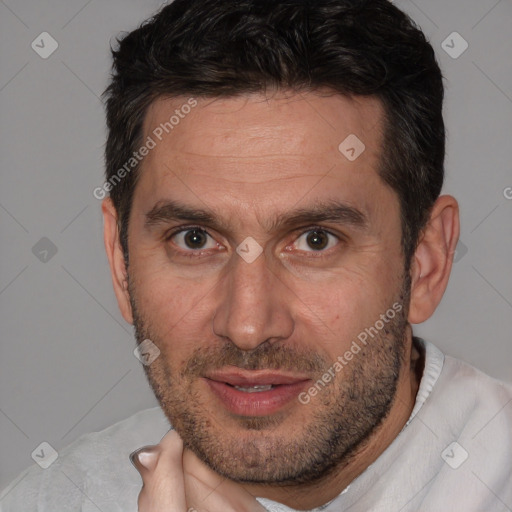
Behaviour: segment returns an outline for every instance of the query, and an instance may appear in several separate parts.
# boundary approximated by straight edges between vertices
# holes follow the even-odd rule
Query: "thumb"
[[[187,510],[185,497],[182,464],[183,444],[177,433],[171,429],[164,437],[158,445],[144,447],[134,452],[130,456],[131,461],[141,476],[143,484],[138,500],[138,512],[183,512]]]

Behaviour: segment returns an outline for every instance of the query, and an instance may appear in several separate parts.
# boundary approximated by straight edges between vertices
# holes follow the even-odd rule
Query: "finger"
[[[265,512],[266,510],[243,486],[221,476],[212,470],[205,464],[190,450],[185,449],[183,455],[183,467],[185,483],[185,494],[188,507],[197,512]]]
[[[143,485],[138,500],[139,512],[183,512],[187,510],[185,496],[182,463],[183,445],[181,439],[175,431],[169,431],[158,445],[143,448],[132,455],[134,465],[142,477]]]

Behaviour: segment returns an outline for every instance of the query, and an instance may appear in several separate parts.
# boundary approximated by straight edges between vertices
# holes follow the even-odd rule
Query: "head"
[[[431,47],[411,20],[387,0],[261,1],[175,0],[139,28],[125,36],[114,51],[114,74],[106,92],[108,133],[106,161],[110,198],[104,201],[105,237],[116,294],[125,319],[134,324],[138,343],[150,338],[162,354],[144,370],[161,405],[187,446],[221,474],[240,481],[281,485],[319,480],[356,453],[391,412],[411,349],[410,324],[430,317],[444,293],[458,231],[456,204],[452,198],[439,196],[443,181],[444,140],[442,77]],[[291,399],[275,407],[226,406],[226,385],[217,379],[227,370],[260,376],[270,370],[294,382]],[[271,391],[261,391],[262,402],[273,400]]]

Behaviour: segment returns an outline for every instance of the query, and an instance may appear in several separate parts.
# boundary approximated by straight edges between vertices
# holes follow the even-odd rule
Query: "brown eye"
[[[313,231],[308,233],[306,241],[310,248],[317,250],[321,250],[328,246],[329,240],[326,232],[320,231]]]
[[[320,252],[335,246],[339,242],[339,238],[336,236],[323,229],[317,228],[303,233],[293,244],[295,249],[306,252]]]
[[[188,230],[184,236],[184,241],[188,248],[194,249],[198,249],[203,248],[207,241],[207,235],[204,231],[197,229],[192,230]]]
[[[213,249],[217,247],[215,240],[204,230],[200,228],[189,228],[187,229],[182,229],[168,237],[167,240],[171,240],[177,246],[184,251],[208,249]]]

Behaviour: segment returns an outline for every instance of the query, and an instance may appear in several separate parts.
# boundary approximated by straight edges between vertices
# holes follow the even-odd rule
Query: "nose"
[[[213,330],[216,335],[228,339],[242,350],[249,351],[254,349],[263,343],[285,339],[290,337],[294,329],[294,323],[291,310],[292,302],[288,288],[280,281],[275,272],[268,267],[264,252],[254,261],[249,263],[235,254],[225,277],[217,288],[218,298],[218,303],[213,320]]]

